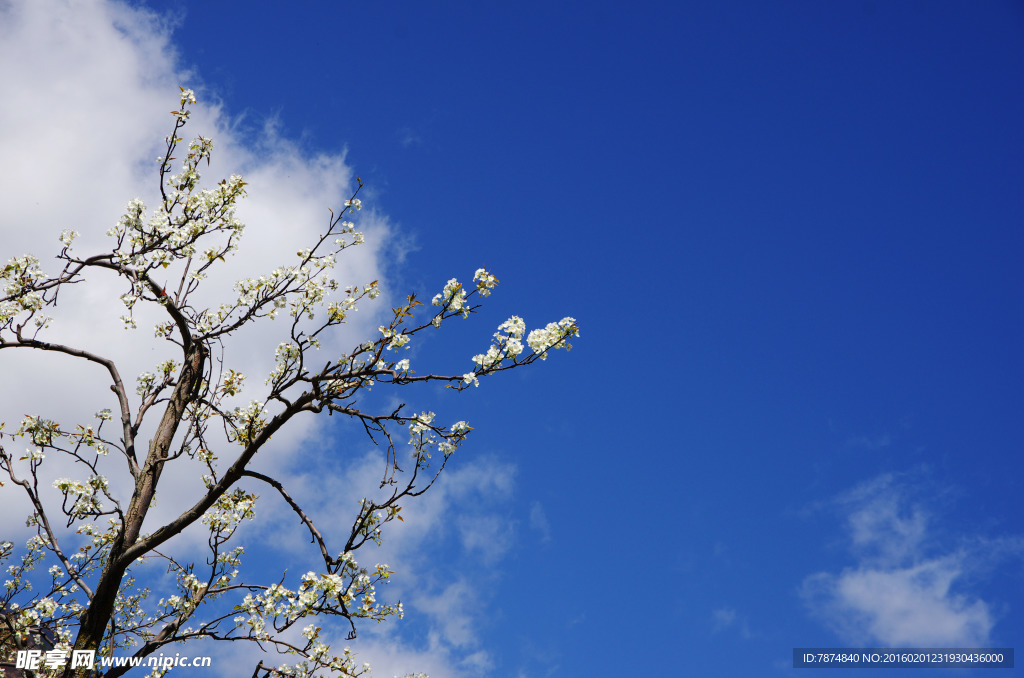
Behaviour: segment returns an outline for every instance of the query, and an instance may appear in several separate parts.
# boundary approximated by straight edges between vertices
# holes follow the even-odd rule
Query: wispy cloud
[[[529,521],[532,529],[539,533],[542,542],[550,542],[552,538],[550,525],[543,507],[539,501],[535,501],[531,504]]]
[[[747,639],[752,636],[747,619],[738,613],[736,609],[731,607],[726,606],[713,610],[711,617],[713,633],[719,633],[731,629],[738,633],[742,638]]]
[[[435,594],[421,593],[416,596],[416,606],[430,616],[433,622],[433,632],[447,645],[457,648],[474,648],[479,642],[474,623],[473,611],[479,609],[479,593],[476,588],[464,579],[451,583]]]
[[[423,142],[420,136],[409,126],[404,126],[397,131],[396,135],[399,140],[400,145],[404,148],[409,148],[415,146],[420,146]]]
[[[472,515],[460,517],[457,522],[462,544],[467,551],[478,553],[486,564],[493,564],[503,557],[512,546],[514,539],[514,526],[506,517],[496,514],[489,515]]]
[[[858,644],[880,644],[886,646],[985,646],[995,621],[992,606],[969,592],[964,585],[981,550],[990,547],[976,544],[969,546],[954,539],[944,539],[937,529],[924,501],[914,501],[909,478],[886,474],[858,486],[838,498],[834,504],[845,518],[850,549],[857,562],[838,573],[818,572],[805,578],[801,592],[809,609],[848,642]]]
[[[494,583],[504,574],[499,561],[518,540],[515,519],[510,516],[516,475],[515,466],[489,455],[460,459],[448,469],[429,492],[403,505],[403,521],[388,524],[381,545],[364,548],[356,556],[364,567],[386,562],[397,574],[377,592],[380,600],[402,600],[407,615],[402,622],[362,627],[359,639],[350,643],[382,676],[394,655],[414,659],[433,658],[423,665],[436,667],[437,676],[483,676],[494,663],[480,636],[488,621]],[[324,524],[352,515],[361,495],[375,496],[385,466],[379,451],[351,452],[339,444],[309,458],[310,464],[278,470],[293,496],[302,496],[315,520]],[[281,553],[304,554],[308,537],[296,528],[294,517],[284,510],[274,512],[274,519],[262,535],[263,543],[273,543]]]

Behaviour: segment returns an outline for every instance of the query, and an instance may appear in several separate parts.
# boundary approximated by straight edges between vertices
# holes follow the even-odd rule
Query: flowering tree
[[[406,499],[425,493],[472,429],[463,420],[444,427],[431,412],[409,413],[403,405],[381,411],[366,409],[363,391],[376,383],[397,387],[431,380],[462,391],[483,376],[531,364],[579,334],[575,319],[567,318],[527,334],[521,317],[501,323],[487,352],[474,357],[472,370],[464,374],[416,373],[398,352],[416,336],[458,316],[468,317],[498,281],[485,269],[476,270],[471,290],[452,278],[432,300],[434,311],[417,321],[418,300],[411,294],[374,336],[334,360],[312,359],[320,341],[364,300],[379,295],[377,282],[342,289],[330,275],[339,254],[363,241],[350,218],[360,208],[359,187],[313,243],[289,266],[235,283],[237,298],[216,308],[203,307],[196,294],[209,270],[235,251],[244,226],[233,214],[247,184],[236,175],[207,190],[199,188],[199,164],[210,157],[213,142],[200,136],[190,143],[178,174],[171,169],[195,96],[184,88],[164,156],[159,159],[161,201],[149,216],[142,201],[132,200],[117,225],[108,232],[114,243],[110,251],[85,257],[73,252],[74,231],[61,233],[60,273],[48,276],[33,255],[15,257],[2,269],[3,291],[0,297],[0,348],[56,353],[102,367],[118,406],[96,412],[94,422],[70,427],[30,414],[0,439],[0,465],[6,490],[23,492],[33,508],[28,522],[35,532],[22,551],[6,540],[0,546],[9,577],[0,593],[0,647],[33,648],[45,631],[58,651],[94,651],[96,657],[145,657],[169,644],[201,639],[248,641],[294,656],[283,666],[256,663],[253,676],[308,676],[321,670],[352,677],[363,673],[349,649],[333,651],[321,637],[324,620],[344,620],[349,638],[355,637],[358,619],[382,620],[402,613],[401,603],[378,602],[374,586],[393,574],[387,565],[360,566],[355,555],[367,541],[380,542],[384,525],[397,518]],[[252,469],[252,461],[271,438],[301,412],[327,413],[355,419],[387,452],[381,486],[390,492],[374,500],[363,498],[349,530],[338,533],[321,529],[278,479]],[[116,359],[64,343],[48,342],[49,312],[64,287],[83,282],[87,271],[105,269],[122,281],[125,328],[136,328],[136,309],[153,304],[163,316],[154,333],[174,346],[175,357],[140,375],[134,388],[125,384]],[[290,583],[284,576],[264,583],[244,580],[243,547],[232,542],[239,524],[254,516],[253,482],[282,497],[308,532],[318,567]],[[244,374],[224,366],[235,334],[243,327],[278,317],[285,316],[275,362],[258,399],[232,408],[229,400],[243,391]],[[205,490],[196,502],[174,508],[175,518],[143,533],[143,526],[169,464],[201,464]],[[188,528],[206,531],[209,553],[204,562],[184,559],[168,550],[168,541]],[[157,594],[139,584],[141,562],[162,560],[173,577],[173,589]],[[36,675],[95,675],[97,670],[67,662],[38,665]],[[107,476],[118,467],[131,475],[122,492]],[[47,483],[44,470],[55,466],[68,475]],[[407,431],[409,455],[399,451],[398,430]],[[105,676],[117,676],[131,669],[126,665],[103,668]],[[28,446],[24,454],[11,451],[15,438]],[[175,284],[157,283],[170,273]]]

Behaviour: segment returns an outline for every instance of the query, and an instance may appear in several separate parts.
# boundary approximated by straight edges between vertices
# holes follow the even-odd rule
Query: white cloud
[[[4,150],[3,191],[0,195],[0,229],[5,257],[31,250],[46,263],[58,251],[57,234],[66,226],[82,232],[75,250],[82,252],[108,247],[107,229],[116,222],[129,198],[142,197],[152,203],[159,187],[155,161],[174,122],[168,111],[176,106],[177,86],[199,79],[181,69],[171,45],[167,21],[145,11],[106,1],[21,0],[3,6],[0,24],[0,70],[10,91],[0,112],[0,145]],[[240,204],[239,215],[248,225],[240,252],[210,278],[210,296],[221,299],[230,293],[230,283],[239,277],[266,272],[293,260],[296,248],[310,244],[326,225],[330,208],[337,208],[353,189],[353,173],[342,152],[308,155],[268,124],[254,144],[239,136],[223,108],[199,87],[200,101],[184,134],[187,138],[199,133],[214,138],[215,150],[211,166],[203,169],[208,185],[234,172],[246,176],[249,196]],[[388,234],[385,220],[364,214],[360,224],[368,233],[369,246],[345,252],[339,264],[339,282],[364,282],[381,277],[382,248]],[[91,321],[64,333],[106,346],[108,337],[100,334],[95,314],[110,304],[100,276],[88,283],[91,295],[80,297],[81,309],[63,308],[70,324],[84,316]],[[361,336],[374,320],[366,317],[346,338]],[[130,336],[136,349],[147,337],[142,329]]]
[[[890,474],[885,474],[850,491],[839,500],[849,509],[847,520],[853,549],[863,558],[878,562],[884,565],[895,565],[913,558],[926,546],[928,516],[922,505],[909,503],[898,485],[895,477]]]
[[[442,590],[433,595],[421,594],[417,596],[417,607],[432,617],[434,621],[434,628],[445,644],[458,648],[473,648],[479,643],[475,629],[473,611],[479,608],[478,593],[474,586],[463,579],[450,584]]]
[[[223,104],[180,64],[173,48],[171,22],[159,15],[108,0],[18,0],[0,3],[0,69],[7,91],[0,112],[0,147],[5,161],[0,174],[0,259],[32,251],[52,273],[60,230],[70,227],[82,233],[75,250],[84,253],[107,247],[105,231],[116,222],[129,198],[141,197],[151,204],[158,188],[155,161],[172,126],[178,84],[195,87],[201,100],[185,133],[214,137],[214,160],[203,176],[212,183],[234,172],[246,176],[249,195],[238,211],[248,227],[238,255],[225,263],[221,276],[211,276],[207,299],[215,303],[229,294],[232,280],[265,272],[292,261],[294,251],[310,244],[352,189],[353,172],[341,151],[309,155],[268,124],[256,146],[247,145]],[[382,587],[382,596],[405,596],[429,623],[431,639],[414,647],[386,623],[363,634],[352,645],[385,676],[423,670],[440,675],[478,675],[491,664],[476,635],[481,607],[487,601],[478,579],[435,576],[425,553],[433,536],[449,533],[474,557],[498,559],[511,545],[512,525],[497,511],[511,497],[516,469],[490,459],[461,467],[406,511],[378,554],[398,571],[393,587]],[[66,424],[89,423],[92,412],[113,405],[104,375],[91,366],[5,349],[0,352],[0,419],[15,427],[22,414],[38,413]],[[287,489],[324,523],[345,531],[355,513],[358,494],[378,486],[382,469],[380,457],[351,454],[316,476],[297,470],[296,455],[324,447],[323,418],[307,417],[276,437],[260,467],[284,479]],[[168,344],[155,342],[146,317],[135,333],[120,330],[119,286],[97,275],[63,295],[52,336],[117,358],[125,382],[171,356]],[[339,263],[337,279],[343,284],[384,281],[390,231],[386,218],[366,209],[358,226],[367,234],[367,246],[346,252]],[[237,336],[226,352],[225,366],[243,370],[258,387],[286,327],[282,321]],[[308,541],[288,508],[258,514],[267,522],[244,527],[245,536],[279,540],[283,553],[309,553]],[[179,512],[183,500],[199,493],[197,468],[180,464],[167,466],[153,517],[159,520]],[[361,309],[354,322],[324,344],[325,361],[373,333],[378,321],[372,309]],[[0,489],[0,510],[7,515],[27,515],[28,508],[9,482]],[[458,505],[483,505],[476,517],[455,529],[447,517]],[[111,455],[109,472],[116,490],[129,482]],[[202,544],[201,534],[169,545],[189,553]],[[264,486],[259,510],[274,505],[273,492]],[[227,667],[236,648],[227,647],[218,654]],[[298,572],[300,556],[288,556],[289,573]]]
[[[182,68],[172,45],[172,19],[113,1],[22,0],[0,4],[0,72],[9,91],[0,110],[0,144],[4,159],[0,197],[0,261],[29,251],[39,257],[45,270],[54,272],[60,230],[70,227],[80,232],[75,251],[85,254],[110,248],[105,232],[118,220],[128,200],[140,196],[152,205],[159,188],[155,161],[172,126],[179,84],[196,87],[200,100],[184,136],[200,134],[214,138],[214,157],[204,176],[208,186],[235,172],[246,177],[249,192],[237,214],[248,225],[238,254],[212,273],[204,287],[202,300],[213,305],[229,298],[233,280],[270,271],[293,260],[295,251],[312,243],[325,226],[330,213],[351,194],[353,172],[340,152],[309,155],[268,125],[254,145],[238,135],[232,120],[196,75]],[[0,419],[13,428],[24,414],[39,414],[68,425],[92,423],[91,414],[103,407],[116,408],[105,374],[93,364],[21,349],[0,351],[0,366],[5,376],[0,391]],[[153,339],[151,328],[156,316],[141,312],[138,330],[125,333],[118,318],[125,312],[118,298],[125,289],[115,279],[95,273],[86,282],[63,291],[48,340],[71,343],[115,359],[129,391],[137,375],[174,356],[174,346]],[[272,366],[274,348],[285,336],[287,324],[281,321],[238,333],[226,347],[225,366],[246,372],[251,386],[259,387]],[[384,280],[384,249],[389,231],[386,220],[365,209],[359,225],[367,233],[367,245],[344,253],[335,272],[341,284]],[[325,362],[374,332],[377,322],[373,308],[362,308],[343,331],[332,333],[324,347]],[[274,438],[278,461],[318,435],[318,420],[307,416]],[[168,467],[165,484],[174,484],[177,497],[198,496],[198,472],[186,463]],[[18,493],[0,492],[0,509],[25,514],[28,508]],[[115,488],[130,482],[122,467],[107,469]],[[179,505],[161,501],[152,516],[165,519]]]
[[[972,559],[964,548],[941,543],[929,525],[929,514],[923,505],[909,500],[907,485],[894,476],[887,474],[859,486],[839,498],[837,504],[846,516],[851,550],[859,562],[837,574],[822,572],[807,577],[803,582],[802,594],[811,611],[849,643],[891,646],[942,647],[969,647],[986,645],[995,620],[990,605],[958,587],[970,573]]]
[[[493,564],[503,557],[513,544],[514,538],[514,525],[505,517],[497,514],[485,515],[473,515],[463,516],[458,519],[458,526],[462,545],[467,551],[479,553],[485,564]]]
[[[422,649],[414,649],[408,644],[389,639],[371,638],[353,645],[353,649],[357,652],[357,661],[366,661],[371,664],[373,675],[382,678],[389,678],[422,672],[429,676],[438,678],[450,676],[454,678],[465,675],[481,675],[478,673],[464,672],[448,653],[429,646]]]
[[[838,576],[821,573],[805,581],[806,593],[818,598],[824,612],[842,634],[862,640],[874,638],[889,646],[944,647],[974,647],[986,645],[994,620],[986,602],[951,592],[952,583],[964,574],[962,555],[927,560],[920,565],[889,569],[862,568],[846,570]]]

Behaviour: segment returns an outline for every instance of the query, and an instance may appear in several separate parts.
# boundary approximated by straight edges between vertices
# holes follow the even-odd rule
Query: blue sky
[[[58,45],[15,66],[7,53],[0,70],[25,99],[20,119],[11,104],[1,141],[16,143],[27,110],[47,121],[54,152],[4,169],[11,177],[60,154],[60,127],[102,111],[112,146],[142,137],[140,115],[170,110],[179,81],[216,106],[201,117],[230,139],[227,155],[291,199],[337,197],[343,190],[307,188],[333,167],[341,184],[359,174],[380,242],[357,270],[381,275],[394,294],[434,295],[448,279],[487,266],[502,282],[479,316],[414,348],[413,361],[463,371],[498,323],[516,312],[533,327],[571,314],[582,326],[572,351],[458,395],[426,389],[411,403],[475,425],[472,441],[453,461],[449,478],[398,536],[396,584],[410,612],[397,629],[367,635],[366,660],[394,671],[431,670],[434,676],[791,675],[792,647],[1015,646],[1024,631],[1024,528],[1020,511],[1024,398],[1024,89],[1024,8],[1018,3],[729,2],[679,3],[300,3],[286,10],[278,3],[144,2],[125,6],[95,1],[80,4],[74,40],[55,22],[5,19],[8,45]],[[353,482],[366,458],[354,431],[328,428],[313,456],[290,467],[297,480],[333,470]],[[113,213],[97,212],[100,233],[147,179],[130,175],[110,196]],[[20,238],[31,209],[14,222],[9,194],[1,241]],[[95,85],[85,92],[53,85],[53,73],[72,72]],[[140,104],[103,110],[99,93],[114,87]],[[96,160],[72,157],[72,170],[88,173]],[[32,224],[31,230],[59,232],[66,224]]]

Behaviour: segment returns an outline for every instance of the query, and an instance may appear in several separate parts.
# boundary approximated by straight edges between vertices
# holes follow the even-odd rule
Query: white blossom
[[[546,359],[548,350],[552,348],[572,348],[566,341],[568,336],[579,336],[579,331],[575,318],[567,317],[555,323],[550,323],[544,328],[531,331],[526,341],[533,351],[540,355],[542,359]]]
[[[489,296],[491,292],[498,282],[497,278],[483,268],[479,268],[475,273],[473,278],[477,285],[477,289],[482,296]]]
[[[68,229],[64,229],[59,237],[60,241],[65,247],[70,248],[74,239],[80,234],[75,231]]]
[[[462,313],[464,317],[468,317],[469,310],[466,304],[467,299],[465,291],[456,278],[452,278],[445,285],[443,291],[439,294],[434,296],[432,304],[436,306],[442,306],[447,311]]]

